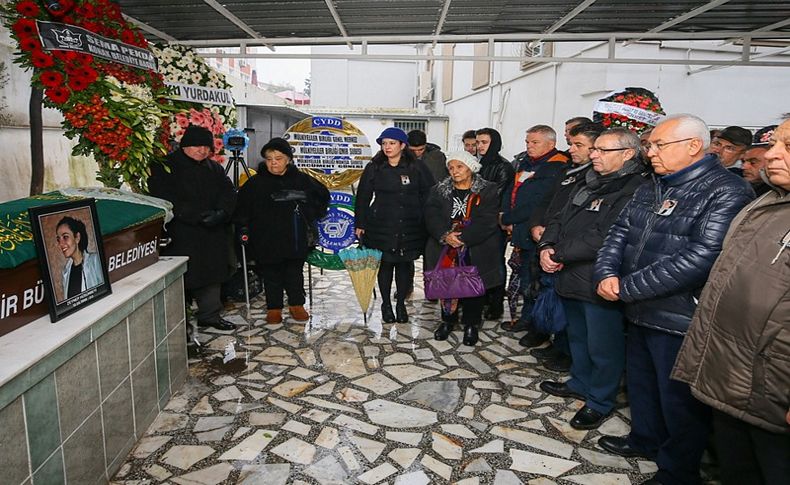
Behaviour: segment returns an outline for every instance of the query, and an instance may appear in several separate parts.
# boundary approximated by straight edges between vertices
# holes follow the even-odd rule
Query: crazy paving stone
[[[309,348],[301,348],[294,351],[306,367],[311,367],[317,363],[314,351]]]
[[[404,474],[397,477],[394,482],[394,485],[427,485],[431,482],[429,478],[422,470]]]
[[[404,353],[396,353],[388,355],[383,359],[383,365],[388,365],[407,364],[414,363],[414,359],[411,355]]]
[[[219,407],[220,409],[228,413],[234,414],[238,414],[257,409],[258,409],[264,406],[258,403],[228,402]]]
[[[276,455],[288,461],[305,465],[308,465],[312,463],[317,449],[311,444],[305,442],[297,438],[290,438],[285,442],[269,450]]]
[[[309,395],[331,395],[337,382],[333,381],[329,381],[314,389],[306,393]]]
[[[221,441],[225,436],[231,429],[230,425],[210,431],[197,433],[195,435],[198,441],[202,443],[216,441]]]
[[[190,414],[212,414],[215,412],[209,402],[209,396],[203,396],[197,403],[190,412]]]
[[[142,459],[146,458],[172,439],[172,436],[149,436],[141,438],[131,455],[135,458]]]
[[[455,485],[480,485],[480,482],[478,477],[469,477],[471,478],[466,478],[458,481],[453,484]]]
[[[411,428],[427,426],[437,422],[437,414],[432,411],[427,411],[417,408],[400,404],[395,402],[379,399],[374,401],[366,402],[363,406],[370,421],[377,424],[394,428]]]
[[[431,381],[417,384],[410,390],[398,396],[400,400],[415,402],[435,410],[450,413],[454,411],[458,404],[460,399],[460,388],[457,382],[449,381]]]
[[[340,441],[339,432],[334,428],[328,427],[324,427],[318,436],[315,440],[315,444],[318,446],[329,449],[334,449]]]
[[[319,351],[320,357],[326,371],[345,376],[347,378],[352,379],[364,375],[367,371],[358,348],[355,344],[348,342],[333,342],[322,344]]]
[[[415,446],[419,444],[423,437],[423,433],[403,432],[386,431],[385,436],[387,440],[388,440]]]
[[[468,452],[472,453],[504,453],[504,440],[498,439],[489,442],[477,448],[473,449]]]
[[[614,455],[607,453],[603,453],[583,448],[577,448],[578,453],[582,458],[596,466],[617,468],[630,470],[632,468],[627,459],[623,457]]]
[[[173,475],[165,468],[155,464],[151,465],[146,467],[145,466],[144,471],[159,482],[164,482]]]
[[[546,431],[545,427],[540,419],[534,419],[527,421],[517,423],[517,427],[518,426],[541,431]]]
[[[500,373],[497,379],[501,382],[509,386],[520,387],[527,387],[531,385],[534,379],[515,375],[508,373]]]
[[[244,397],[240,390],[235,386],[231,386],[224,388],[213,394],[213,397],[219,401],[223,402],[226,401],[242,399]]]
[[[351,383],[355,385],[367,389],[379,395],[385,395],[402,387],[400,384],[381,373],[374,373],[356,380]]]
[[[147,430],[148,434],[165,433],[178,430],[184,428],[187,424],[189,420],[188,416],[180,414],[176,414],[161,412]]]
[[[498,383],[490,381],[473,381],[471,385],[477,389],[497,390],[501,389],[501,385]]]
[[[438,460],[427,454],[425,454],[420,462],[428,469],[446,480],[449,480],[452,474],[452,468],[448,465]]]
[[[247,427],[239,427],[230,440],[234,441],[241,437],[250,431],[253,428]]]
[[[369,393],[363,392],[352,388],[346,387],[335,394],[335,397],[340,400],[348,402],[363,402],[368,400]]]
[[[298,367],[288,372],[288,376],[289,375],[303,379],[310,379],[320,374],[319,373],[311,370],[300,367]]]
[[[249,389],[245,389],[245,393],[246,391],[254,401],[260,401],[264,399],[268,394],[269,393],[257,391]]]
[[[314,405],[321,408],[337,410],[353,414],[363,414],[357,410],[350,407],[314,397],[302,397],[304,398],[299,398],[300,400]]]
[[[286,366],[295,366],[299,365],[298,361],[293,356],[291,352],[281,347],[273,346],[267,348],[263,351],[252,358],[256,360],[268,363]]]
[[[472,354],[462,354],[460,357],[464,360],[478,372],[482,374],[487,374],[493,371],[493,370],[489,365],[484,362],[478,357]]]
[[[171,448],[160,458],[160,462],[185,470],[189,469],[196,463],[212,455],[215,451],[212,447],[208,446],[184,445],[178,445]]]
[[[463,469],[463,473],[488,473],[493,470],[486,460],[481,457],[473,460],[466,465]]]
[[[230,425],[235,420],[235,416],[223,416],[219,417],[202,417],[198,419],[193,429],[194,432],[202,432],[216,429]]]
[[[260,454],[277,435],[278,431],[266,430],[256,430],[253,434],[246,438],[240,443],[224,453],[218,458],[221,460],[234,460],[251,461],[257,458]]]
[[[408,468],[420,454],[422,450],[415,448],[396,448],[390,452],[387,456],[395,462],[404,469]]]
[[[511,469],[524,472],[550,476],[556,478],[581,464],[577,462],[553,457],[526,451],[511,448],[510,451],[512,461]]]
[[[492,423],[522,419],[528,416],[528,414],[524,412],[516,410],[496,404],[492,404],[481,411],[480,415],[484,418]]]
[[[382,369],[404,384],[408,384],[434,376],[440,373],[435,370],[408,364],[403,365],[397,365],[384,367]]]
[[[291,420],[283,425],[281,429],[287,431],[305,436],[309,434],[312,428],[311,426],[294,420]]]
[[[474,410],[473,406],[469,405],[466,405],[457,413],[459,417],[464,417],[462,418],[470,419],[474,418]]]
[[[279,330],[271,335],[272,338],[284,344],[294,348],[300,345],[300,337],[292,333],[285,330]]]
[[[625,436],[629,434],[630,430],[630,426],[623,421],[620,417],[614,416],[605,421],[598,429],[599,432],[604,435],[617,436]]]
[[[298,405],[281,400],[273,397],[268,397],[267,401],[272,404],[283,409],[289,413],[295,414],[299,412],[302,407]]]
[[[397,472],[397,469],[392,465],[388,463],[384,463],[371,470],[368,471],[357,477],[358,480],[364,483],[371,484],[377,483],[383,480]]]
[[[297,380],[291,380],[281,383],[271,389],[273,391],[283,397],[290,398],[303,393],[314,386],[314,383]]]
[[[481,398],[480,393],[476,390],[468,386],[465,392],[464,402],[468,404],[475,404],[479,403]]]
[[[470,429],[463,425],[457,424],[442,424],[441,428],[444,432],[465,438],[476,439],[477,437]]]
[[[563,476],[563,479],[580,485],[631,485],[631,482],[626,474],[605,473],[589,473],[591,474]]]
[[[378,432],[379,428],[346,415],[340,414],[332,421],[342,428],[348,428],[369,435],[374,435]]]
[[[453,380],[464,379],[474,379],[479,377],[479,375],[465,369],[458,368],[440,376],[443,379]]]
[[[339,454],[343,460],[347,468],[352,471],[355,470],[359,470],[360,466],[354,455],[353,451],[349,447],[345,446],[341,446],[337,449]]]
[[[173,482],[182,485],[214,485],[225,482],[230,474],[234,469],[231,465],[224,463],[220,463],[204,469],[195,471],[172,479]]]
[[[460,460],[462,456],[462,443],[456,439],[444,435],[439,433],[433,432],[432,435],[432,450],[445,459],[452,460]]]
[[[350,440],[370,463],[374,463],[386,447],[386,444],[355,435],[352,435]]]
[[[570,458],[574,450],[573,446],[548,437],[529,432],[499,426],[495,426],[490,430],[490,434],[520,443],[524,445],[561,456],[565,458]]]
[[[509,470],[497,470],[494,480],[492,485],[522,485],[523,483],[517,476],[515,473]]]
[[[287,464],[244,465],[241,469],[240,475],[236,485],[285,485],[289,478],[291,465]]]
[[[284,413],[260,413],[254,412],[249,414],[249,424],[253,426],[265,426],[278,425],[284,422],[287,415]]]
[[[328,455],[304,470],[304,474],[313,478],[321,485],[342,485],[353,482],[353,479],[333,455]]]
[[[332,415],[330,414],[318,409],[312,409],[301,415],[304,417],[318,423],[322,423]]]
[[[577,430],[570,426],[569,421],[564,421],[549,417],[548,419],[551,424],[567,439],[576,443],[582,443],[589,431],[583,430]]]

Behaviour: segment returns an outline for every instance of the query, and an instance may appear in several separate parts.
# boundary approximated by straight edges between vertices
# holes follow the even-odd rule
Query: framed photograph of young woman
[[[53,322],[111,293],[111,290],[96,206],[94,198],[32,208],[28,210],[31,222],[51,318]]]

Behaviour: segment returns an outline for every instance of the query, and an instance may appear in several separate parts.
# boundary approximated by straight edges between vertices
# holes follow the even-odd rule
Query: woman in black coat
[[[425,209],[426,225],[430,236],[425,251],[426,268],[436,267],[438,261],[441,267],[458,265],[458,256],[465,250],[467,264],[476,266],[486,289],[494,288],[504,283],[505,276],[501,270],[498,216],[500,201],[496,185],[486,181],[477,174],[481,164],[474,157],[465,151],[448,154],[447,164],[450,177],[436,185],[431,191]],[[463,344],[472,346],[478,341],[478,327],[481,323],[485,295],[477,297],[442,301],[442,323],[433,336],[438,340],[446,340],[458,319],[458,305],[463,306],[462,321],[464,328]],[[449,246],[446,256],[439,261],[444,244]]]
[[[314,246],[315,222],[326,214],[330,193],[322,184],[309,175],[299,171],[292,163],[293,152],[288,142],[281,138],[273,138],[262,148],[261,153],[265,160],[259,167],[259,172],[240,188],[236,220],[249,228],[249,241],[256,263],[256,267],[263,280],[267,306],[267,324],[282,323],[283,291],[287,294],[290,317],[297,321],[306,321],[310,318],[303,305],[305,301],[304,292],[303,267],[307,256]]]
[[[377,140],[381,149],[366,167],[359,182],[355,207],[355,224],[357,236],[366,247],[382,250],[382,260],[378,275],[378,283],[382,298],[382,320],[387,323],[408,321],[405,299],[413,285],[413,263],[422,253],[425,246],[426,234],[422,215],[425,201],[434,180],[428,168],[407,150],[407,134],[398,128],[386,128]],[[390,296],[394,272],[396,286],[396,314],[392,309]]]

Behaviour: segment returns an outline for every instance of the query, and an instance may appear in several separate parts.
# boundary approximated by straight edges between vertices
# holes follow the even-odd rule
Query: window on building
[[[454,65],[453,61],[446,61],[442,61],[442,101],[447,102],[453,98],[453,73]],[[454,44],[444,44],[442,47],[442,55],[447,56],[451,56],[454,54],[455,46]]]
[[[487,86],[490,81],[490,69],[491,61],[473,61],[472,86],[472,90]],[[474,45],[474,56],[486,56],[489,54],[488,49],[488,43],[483,44],[479,43]]]
[[[426,132],[427,124],[427,120],[394,120],[394,126],[401,129],[407,133],[413,130],[417,129]]]

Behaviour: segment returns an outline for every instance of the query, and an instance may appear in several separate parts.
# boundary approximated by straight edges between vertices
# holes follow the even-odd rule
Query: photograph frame
[[[75,312],[112,293],[95,199],[88,198],[78,200],[31,208],[28,211],[51,320],[53,323]]]

